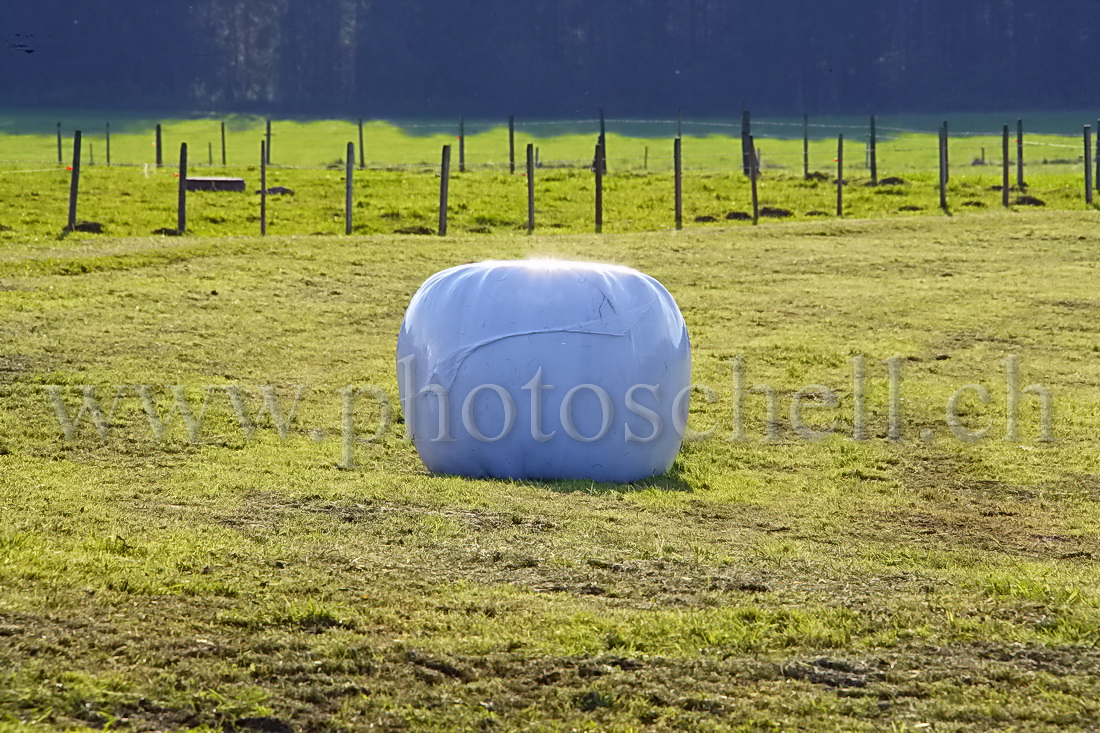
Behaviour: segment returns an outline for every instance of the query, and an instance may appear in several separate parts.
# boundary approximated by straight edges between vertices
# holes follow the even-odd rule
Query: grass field
[[[6,233],[0,261],[0,728],[18,731],[62,727],[223,730],[477,729],[598,730],[1087,730],[1100,718],[1100,534],[1098,233],[1094,212],[998,211],[963,216],[777,222],[754,228],[721,223],[674,232],[516,236],[503,232],[432,239],[410,236],[53,237]],[[632,265],[660,279],[679,302],[692,336],[695,380],[714,387],[717,401],[692,400],[692,427],[718,433],[685,446],[670,475],[632,485],[471,480],[427,475],[396,423],[377,440],[355,444],[352,466],[341,445],[341,388],[377,384],[396,408],[394,341],[408,299],[428,274],[461,262],[532,255],[596,259]],[[159,440],[136,390],[122,390],[105,438],[87,413],[66,440],[48,386],[75,418],[88,385],[108,412],[118,385],[146,385],[163,417],[177,384],[196,407],[209,394],[202,429],[190,436],[178,415]],[[1022,392],[1017,440],[1008,440],[1006,364],[1017,356],[1020,388],[1039,383],[1053,395],[1053,442],[1043,440],[1040,400]],[[743,359],[745,386],[768,384],[778,393],[778,440],[768,439],[764,397],[744,397],[744,440],[734,442],[732,359]],[[840,405],[806,407],[809,423],[837,431],[823,442],[806,442],[789,428],[791,394],[810,383],[831,387]],[[853,441],[852,364],[861,355],[867,367],[867,440]],[[991,430],[985,439],[967,443],[949,430],[944,404],[965,384],[989,389],[988,405],[972,389],[962,394],[958,431]],[[286,419],[298,384],[307,386],[284,438],[263,411],[262,386],[271,385]],[[901,441],[890,440],[888,358],[901,367]],[[381,408],[365,395],[354,412],[360,436],[372,434]],[[206,386],[237,386],[250,437],[225,390]]]

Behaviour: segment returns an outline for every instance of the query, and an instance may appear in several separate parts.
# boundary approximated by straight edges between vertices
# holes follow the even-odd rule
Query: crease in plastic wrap
[[[684,320],[672,296],[657,280],[630,268],[605,264],[546,260],[476,262],[439,272],[426,280],[411,300],[398,339],[398,383],[406,427],[423,462],[432,473],[519,479],[583,479],[619,482],[635,481],[668,472],[680,448],[687,411],[690,380],[690,347]]]

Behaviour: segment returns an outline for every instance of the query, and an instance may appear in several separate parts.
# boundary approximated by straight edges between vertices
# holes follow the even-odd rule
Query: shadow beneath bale
[[[624,494],[652,490],[667,492],[692,492],[693,488],[686,480],[678,460],[669,471],[664,474],[650,477],[627,483],[605,483],[581,479],[553,480],[511,480],[514,484],[566,494],[579,493],[594,495]]]

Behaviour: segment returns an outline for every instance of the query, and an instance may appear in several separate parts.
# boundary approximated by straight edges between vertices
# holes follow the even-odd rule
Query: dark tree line
[[[4,0],[0,15],[5,46],[0,51],[0,103],[6,106],[84,106],[387,116],[589,115],[601,104],[620,114],[666,114],[680,105],[694,115],[730,115],[744,104],[768,113],[1099,108],[1100,0],[493,0]]]

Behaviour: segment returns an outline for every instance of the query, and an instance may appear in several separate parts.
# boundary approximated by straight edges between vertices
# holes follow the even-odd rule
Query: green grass
[[[778,222],[756,228],[721,224],[671,232],[427,238],[393,236],[147,237],[8,237],[0,260],[0,728],[248,728],[267,716],[303,729],[645,729],[1088,730],[1100,713],[1100,577],[1095,560],[1100,521],[1098,320],[1093,268],[1100,245],[1093,212],[1000,211],[963,216]],[[460,262],[535,254],[611,261],[638,267],[663,281],[681,305],[692,337],[694,378],[717,391],[717,402],[692,401],[692,427],[718,429],[715,438],[686,444],[670,475],[632,485],[471,480],[427,475],[396,423],[377,441],[357,445],[350,468],[341,449],[341,387],[377,384],[396,405],[394,339],[409,297],[428,274]],[[107,410],[118,385],[148,384],[163,413],[177,384],[197,407],[207,385],[237,385],[257,430],[248,440],[224,390],[214,390],[196,443],[177,418],[158,441],[136,392],[124,390],[105,439],[86,417],[66,441],[44,386],[54,385],[74,415],[89,384]],[[1020,359],[1020,386],[1042,383],[1054,394],[1054,443],[1042,442],[1036,398],[1021,397],[1019,441],[1006,441],[1005,357]],[[744,398],[745,440],[733,443],[732,358],[743,357],[746,387],[766,383],[779,395],[779,442],[767,440],[763,397]],[[792,433],[787,417],[793,392],[808,384],[825,384],[839,395],[839,407],[806,406],[807,420],[819,428],[836,419],[837,435],[812,444]],[[967,430],[991,426],[989,439],[967,444],[949,434],[943,407],[954,390],[969,383],[990,389],[989,405],[969,395],[959,412]],[[903,357],[903,441],[888,441],[887,358]],[[854,442],[850,361],[866,356],[868,441]],[[286,415],[297,385],[307,385],[285,441],[261,410],[260,385],[273,385]],[[371,433],[380,408],[365,395],[354,412],[362,436]]]

